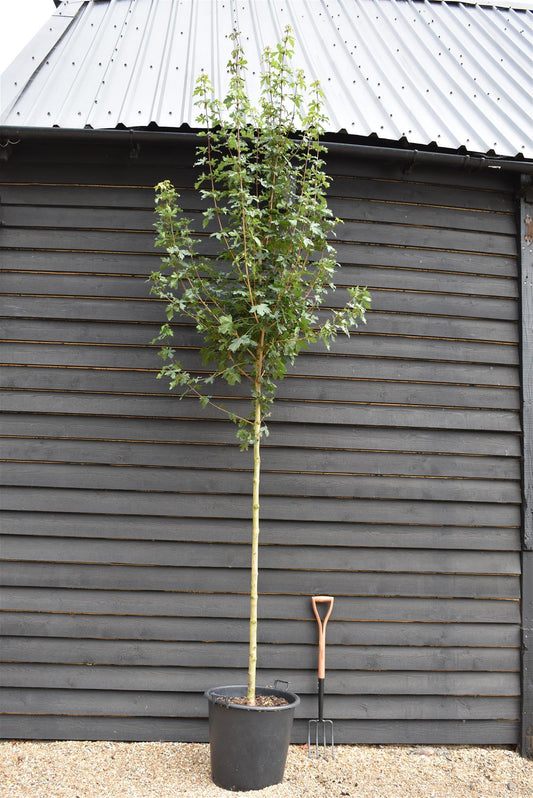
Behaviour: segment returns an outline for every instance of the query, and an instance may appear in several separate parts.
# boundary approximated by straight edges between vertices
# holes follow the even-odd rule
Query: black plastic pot
[[[229,703],[229,697],[244,697],[248,689],[243,684],[210,688],[205,694],[209,702],[209,727],[212,781],[223,789],[244,791],[260,789],[281,782],[283,778],[295,708],[301,702],[297,694],[270,687],[258,687],[255,692],[260,695],[274,695],[285,699],[289,704],[277,707],[249,706]]]

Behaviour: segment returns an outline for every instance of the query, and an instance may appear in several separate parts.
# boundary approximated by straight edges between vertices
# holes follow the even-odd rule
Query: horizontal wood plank
[[[357,243],[345,244],[336,240],[335,245],[339,262],[346,264],[405,269],[432,270],[440,273],[451,272],[462,274],[498,276],[514,279],[516,275],[516,261],[514,256],[455,251],[404,248],[400,245],[376,246],[371,244]],[[21,249],[4,249],[0,247],[0,266],[5,269],[27,271],[45,271],[52,272],[60,270],[70,273],[88,273],[142,275],[148,276],[160,261],[160,255],[156,251],[136,252],[105,251],[91,252],[89,260],[85,250]]]
[[[402,312],[422,312],[422,304],[428,313],[439,315],[481,317],[512,320],[517,318],[517,283],[509,279],[482,277],[468,278],[454,275],[455,280],[445,275],[422,271],[418,272],[410,270],[406,277],[400,272],[392,272],[392,281],[387,269],[367,269],[354,267],[342,269],[335,278],[338,286],[368,285],[372,292],[372,309],[377,311]],[[17,294],[22,296],[99,297],[103,300],[116,299],[135,300],[156,307],[161,304],[161,300],[150,300],[150,291],[144,274],[133,278],[126,276],[119,277],[99,275],[11,273],[7,272],[3,280],[3,291],[6,295]],[[341,287],[334,293],[329,295],[325,304],[335,307],[343,306],[348,297]],[[121,243],[109,241],[109,247],[121,247]],[[107,233],[94,235],[113,235]]]
[[[520,480],[520,462],[512,457],[471,456],[382,452],[348,451],[265,447],[262,456],[262,466],[264,473],[272,471],[289,472],[313,472],[323,474],[381,475],[482,478],[504,480]],[[195,445],[131,442],[58,439],[28,436],[23,438],[7,437],[2,440],[2,454],[6,460],[103,464],[110,463],[117,465],[183,467],[203,469],[207,462],[212,469],[250,469],[249,458],[233,446]]]
[[[441,574],[381,574],[355,573],[350,570],[334,571],[328,563],[328,570],[324,569],[325,562],[317,563],[314,570],[309,564],[308,570],[293,569],[289,587],[286,572],[265,568],[262,556],[261,593],[270,595],[313,594],[323,595],[334,586],[336,595],[375,596],[399,596],[437,598],[520,599],[520,581],[518,577],[504,576],[464,576]],[[195,568],[192,563],[186,568],[147,567],[108,565],[29,563],[12,562],[3,564],[3,584],[17,586],[160,591],[201,592],[197,585],[208,584],[209,590],[224,593],[228,588],[228,574],[226,569],[211,569]],[[249,585],[249,572],[247,568],[231,566],[231,592],[245,593]]]
[[[460,362],[465,359],[492,364],[492,357],[501,347],[506,353],[509,364],[517,364],[518,328],[512,321],[489,319],[454,318],[452,327],[446,317],[383,313],[372,309],[366,317],[366,322],[349,338],[342,336],[336,339],[329,354],[359,354],[357,347],[369,336],[373,343],[377,337],[385,337],[390,345],[394,346],[396,338],[405,339],[404,346],[411,342],[417,359],[434,359],[431,345],[448,345],[447,354],[439,359]],[[139,319],[126,324],[114,318],[100,320],[93,318],[90,325],[82,321],[70,319],[67,314],[56,319],[51,313],[56,299],[51,296],[47,301],[45,318],[41,302],[41,313],[36,313],[34,318],[0,318],[0,331],[3,337],[12,340],[79,342],[84,344],[127,345],[147,345],[158,333],[157,318],[151,323],[144,324]],[[176,335],[185,341],[189,335],[198,344],[198,339],[192,327],[184,323],[177,323],[172,326]],[[489,357],[483,358],[484,346],[474,347],[474,342],[486,345],[493,343],[514,345],[486,349]],[[309,352],[325,354],[321,344],[311,346]],[[462,343],[450,353],[450,341]],[[96,301],[92,304],[96,312],[100,308]],[[478,357],[470,356],[478,351]]]
[[[148,591],[115,591],[55,588],[7,587],[2,589],[3,605],[6,610],[17,612],[34,611],[37,605],[44,612],[96,613],[94,614],[179,617],[248,618],[247,596],[232,593],[195,595],[188,593]],[[470,623],[519,623],[520,607],[517,600],[457,599],[436,599],[430,602],[423,598],[393,597],[395,598],[336,596],[335,614],[336,620],[364,621],[396,621]],[[262,596],[259,605],[259,617],[275,619],[309,619],[309,594],[302,596]]]
[[[62,512],[106,513],[114,510],[114,514],[186,517],[250,518],[250,497],[235,495],[191,494],[178,494],[84,489],[19,487],[4,488],[1,495],[5,510],[22,510]],[[412,500],[381,499],[377,503],[370,498],[329,498],[302,497],[299,503],[299,516],[301,521],[327,521],[341,523],[363,522],[376,523],[409,523],[428,524],[434,522],[437,515],[442,525],[457,524],[488,526],[499,523],[503,526],[519,526],[520,506],[516,504],[437,501],[420,498]],[[290,520],[294,514],[294,498],[263,496],[261,507],[264,520]]]
[[[10,688],[0,690],[0,698],[6,714],[16,714],[94,716],[111,715],[115,717],[167,717],[198,718],[207,717],[207,703],[203,693],[194,693],[183,696],[175,692],[127,692],[67,690],[59,689],[51,690]],[[455,697],[419,697],[416,702],[404,696],[386,697],[369,696],[362,699],[353,699],[349,702],[342,696],[328,696],[327,703],[328,716],[335,720],[348,719],[431,720],[437,716],[445,720],[510,719],[517,720],[519,713],[519,699],[510,697],[459,698]],[[314,696],[302,695],[298,712],[302,717],[312,717],[316,711],[316,700]]]
[[[508,527],[481,526],[401,524],[394,521],[390,524],[352,522],[348,524],[340,524],[315,521],[301,521],[296,519],[268,521],[264,519],[261,526],[261,545],[287,545],[288,540],[295,546],[323,546],[327,539],[331,553],[335,546],[346,546],[359,549],[368,547],[370,542],[376,549],[389,548],[489,551],[520,552],[520,525]],[[79,538],[143,541],[192,541],[223,542],[227,544],[249,544],[250,528],[248,519],[169,518],[152,516],[144,517],[58,512],[28,512],[24,510],[12,512],[6,510],[3,515],[6,534]]]
[[[35,188],[10,186],[3,195],[2,220],[5,226],[30,226],[38,219],[38,227],[93,229],[149,229],[154,219],[154,192],[149,190],[117,189],[81,186],[74,192],[58,186]],[[405,187],[396,186],[396,202],[386,191],[391,188],[372,181],[350,182],[338,179],[330,191],[329,206],[335,215],[345,220],[354,220],[475,231],[481,230],[491,234],[514,235],[514,226],[511,214],[496,211],[491,214],[476,209],[444,207],[435,202],[436,196],[427,190],[417,203],[410,191],[406,197]],[[187,191],[180,194],[180,206],[185,213],[204,211],[208,203],[201,200],[195,192]],[[347,190],[346,196],[337,196],[343,187]]]
[[[116,400],[111,397],[35,393],[30,391],[20,393],[15,391],[2,394],[1,399],[6,412],[0,418],[1,435],[34,438],[56,438],[60,440],[93,440],[137,443],[148,442],[172,446],[177,444],[205,446],[223,444],[229,458],[238,455],[242,464],[246,455],[232,450],[237,448],[233,425],[222,419],[218,421],[200,420],[193,424],[193,419],[181,420],[172,416],[172,410],[179,411],[186,403],[170,396],[156,404],[160,417],[143,417],[143,409],[149,404],[141,396],[129,401],[125,395]],[[329,416],[309,430],[306,426],[279,422],[270,424],[270,434],[262,444],[268,458],[270,448],[281,447],[286,455],[293,446],[308,453],[310,449],[342,451],[347,458],[347,451],[421,453],[471,455],[491,455],[501,458],[515,458],[520,456],[520,441],[518,435],[492,430],[463,430],[380,428],[368,430],[363,426],[334,424]],[[115,414],[105,417],[104,410],[115,410]],[[362,408],[357,408],[358,420]],[[121,415],[119,401],[124,409]],[[123,417],[128,410],[132,414]]]
[[[147,741],[154,740],[192,742],[208,742],[208,719],[126,718],[105,717],[101,718],[82,717],[14,715],[4,717],[2,722],[6,737],[18,739],[49,739]],[[494,745],[516,745],[519,737],[518,721],[508,720],[493,721],[489,720],[396,721],[392,724],[390,720],[354,720],[335,722],[335,738],[337,744],[397,744],[399,738],[403,744]],[[290,741],[295,744],[304,744],[307,740],[307,719],[296,720]]]
[[[6,687],[63,688],[67,685],[72,689],[134,690],[156,692],[170,692],[178,689],[184,695],[222,684],[241,684],[245,679],[245,669],[216,669],[208,665],[200,670],[176,667],[155,667],[135,665],[128,668],[126,681],[121,666],[100,665],[18,664],[0,664],[1,681]],[[485,696],[518,697],[520,693],[519,673],[401,671],[364,671],[338,670],[327,672],[327,695],[375,696]],[[316,674],[306,670],[290,670],[290,687],[303,695],[316,693]],[[258,672],[258,684],[273,684],[280,672],[259,667]]]
[[[494,318],[496,322],[518,321],[518,309],[516,300],[469,297],[434,293],[390,291],[374,289],[372,311],[390,314],[422,315],[426,313],[433,317],[458,318],[486,321]],[[66,296],[64,286],[59,296],[48,296],[46,303],[46,316],[53,318],[62,318],[66,316],[72,318],[102,321],[113,318],[120,322],[161,324],[165,317],[158,301],[125,296],[117,298],[104,296]],[[14,317],[26,317],[41,318],[43,314],[43,297],[29,294],[5,295],[2,301],[5,312]],[[342,306],[348,295],[339,290],[337,296],[331,303],[333,307]]]
[[[287,541],[281,547],[262,541],[262,564],[265,569],[316,570],[348,571],[352,573],[372,572],[413,574],[418,573],[439,573],[519,576],[521,571],[520,557],[517,552],[474,552],[444,549],[445,541],[441,543],[441,550],[425,550],[421,548],[401,548],[399,535],[394,551],[371,547],[371,539],[367,539],[367,546],[358,548],[356,561],[350,562],[354,547],[341,546],[324,533],[321,545],[306,545],[303,538],[298,545]],[[187,566],[221,568],[227,567],[248,568],[248,540],[239,544],[227,542],[217,543],[207,537],[207,543],[138,541],[72,538],[40,537],[34,536],[31,543],[31,556],[28,557],[28,542],[25,536],[9,535],[7,529],[1,546],[4,560],[68,563],[120,564],[166,566]]]
[[[512,197],[504,192],[488,191],[470,186],[463,188],[452,185],[446,186],[446,208],[442,207],[443,187],[437,180],[436,184],[402,180],[376,180],[369,176],[347,177],[334,174],[328,192],[329,198],[342,198],[345,202],[354,199],[364,199],[422,206],[435,206],[437,212],[452,208],[471,211],[472,215],[491,218],[499,214],[506,216],[513,215]],[[150,209],[154,202],[154,191],[151,186],[139,187],[104,185],[76,185],[75,192],[68,183],[61,185],[50,183],[30,184],[7,182],[2,187],[2,195],[5,203],[16,205],[38,205],[67,207],[138,208]],[[180,190],[180,201],[183,208],[197,208],[202,206],[197,193],[186,186]]]
[[[474,343],[508,345],[506,349],[511,363],[517,364],[517,358],[512,359],[517,343],[517,327],[512,322],[477,319],[454,319],[453,330],[444,318],[435,317],[417,318],[371,311],[367,316],[365,325],[360,325],[357,331],[348,339],[344,336],[334,342],[331,354],[359,354],[357,347],[368,339],[377,344],[379,337],[387,338],[390,345],[394,346],[396,338],[400,338],[404,346],[411,344],[420,359],[434,354],[432,348],[426,353],[426,347],[439,344],[443,346],[451,340],[461,340],[461,350],[465,347],[465,356],[475,352]],[[93,320],[91,324],[66,318],[29,318],[23,320],[15,318],[0,318],[0,335],[8,340],[95,344],[126,346],[147,345],[155,336],[158,330],[155,322],[151,324],[143,324],[139,322],[125,323],[112,320],[101,321]],[[172,324],[175,335],[184,341],[190,339],[198,345],[200,341],[192,326],[183,323]],[[325,354],[321,344],[310,346],[309,353]],[[470,360],[491,363],[491,359],[484,361],[481,355]],[[461,359],[461,351],[454,351],[453,360]],[[440,359],[450,360],[449,343],[447,356]],[[498,352],[497,346],[487,352]],[[478,347],[476,351],[483,352],[483,347]]]
[[[198,662],[208,662],[215,668],[236,668],[246,661],[248,645],[237,643],[228,644],[150,641],[100,641],[88,640],[10,637],[5,636],[3,643],[3,661],[12,663],[21,662],[99,665],[130,665],[196,667]],[[518,649],[412,647],[390,646],[342,646],[328,645],[328,668],[332,670],[359,670],[382,671],[386,670],[419,671],[432,670],[518,672],[520,668],[520,653]],[[277,667],[289,670],[297,664],[312,669],[316,659],[316,646],[300,646],[288,643],[283,645],[265,644],[261,647],[261,667],[272,669]]]
[[[161,494],[206,494],[205,503],[211,501],[209,495],[251,496],[251,471],[216,471],[208,469],[172,468],[153,467],[145,471],[129,466],[84,465],[48,463],[46,469],[40,463],[19,463],[5,462],[2,469],[2,478],[5,485],[87,490],[141,491],[147,493],[155,491]],[[405,501],[415,499],[450,502],[471,502],[473,494],[480,503],[521,504],[520,484],[511,480],[488,480],[424,477],[365,476],[313,473],[304,474],[278,473],[267,471],[262,476],[263,497],[286,496],[327,499],[334,497],[340,500],[376,498],[394,500],[398,495]],[[183,506],[183,498],[179,502]]]
[[[402,382],[398,383],[384,381],[305,378],[305,384],[298,378],[287,377],[277,388],[278,402],[287,401],[366,404],[453,408],[502,411],[519,411],[519,389],[452,386],[442,384]],[[81,390],[85,392],[100,391],[108,393],[118,393],[166,395],[169,390],[165,381],[155,379],[160,365],[154,362],[152,372],[130,370],[114,367],[107,368],[53,367],[31,364],[31,375],[26,366],[13,365],[4,369],[6,386],[19,391],[26,382],[31,389]],[[220,381],[212,386],[211,395],[215,398],[248,401],[242,386],[229,386]],[[187,368],[186,357],[182,359],[184,368]]]
[[[332,380],[336,390],[342,390],[341,380],[357,380],[358,395],[365,396],[365,388],[361,381],[371,382],[366,392],[378,393],[378,389],[372,381],[385,380],[391,396],[401,387],[393,383],[425,383],[427,391],[435,384],[437,397],[441,391],[443,396],[442,404],[450,391],[448,384],[456,384],[455,391],[465,397],[469,395],[494,396],[496,402],[510,402],[504,389],[518,388],[518,369],[508,364],[512,355],[505,346],[500,347],[503,353],[507,352],[506,363],[499,364],[451,362],[433,363],[428,374],[428,361],[434,352],[425,351],[424,344],[418,341],[418,358],[412,342],[406,345],[413,350],[406,353],[403,358],[389,350],[387,358],[373,360],[360,354],[356,335],[351,339],[354,345],[351,352],[345,351],[337,357],[327,356],[322,353],[300,355],[294,365],[289,368],[286,381],[279,384],[278,391],[281,395],[288,392],[301,395],[313,394],[321,387],[316,378]],[[18,364],[48,366],[143,370],[159,371],[163,364],[159,356],[159,346],[134,347],[130,345],[121,347],[60,344],[19,343],[11,341],[0,345],[0,360],[5,364]],[[177,355],[184,368],[201,372],[205,370],[201,363],[197,336],[182,334],[172,343]],[[295,378],[307,378],[307,383],[292,384]],[[500,391],[490,394],[486,386],[497,386]],[[451,360],[450,345],[447,341],[447,357]],[[384,347],[389,338],[378,339]],[[370,345],[374,339],[366,338],[366,346]],[[486,356],[482,348],[479,353],[480,358]],[[497,400],[500,393],[504,398]]]
[[[48,637],[129,640],[203,641],[244,642],[248,640],[247,619],[229,619],[197,618],[124,616],[34,612],[6,612],[2,613],[2,628],[5,635],[28,637]],[[470,647],[517,648],[520,644],[520,631],[518,626],[506,624],[415,623],[339,621],[332,618],[327,631],[328,644],[354,645]],[[305,620],[263,619],[258,632],[259,643],[281,643],[285,639],[301,644],[316,645],[317,635],[315,620],[310,616]],[[114,680],[113,686],[120,689]]]
[[[79,413],[82,408],[90,409],[90,415],[126,415],[145,416],[151,412],[157,417],[165,416],[178,420],[225,421],[222,411],[212,408],[203,409],[195,398],[178,401],[178,396],[167,394],[139,394],[135,391],[110,393],[105,391],[106,375],[98,371],[81,370],[79,374],[73,369],[57,370],[10,367],[4,370],[9,381],[3,399],[7,411],[56,412]],[[273,409],[269,425],[276,422],[306,425],[312,424],[353,425],[355,412],[358,426],[368,426],[470,430],[477,430],[520,433],[520,413],[511,410],[441,407],[345,402],[296,401],[280,397]],[[224,403],[225,410],[239,415],[246,414],[249,408],[249,400],[230,397]],[[227,440],[234,440],[234,430],[227,421]],[[139,388],[132,376],[130,388]]]

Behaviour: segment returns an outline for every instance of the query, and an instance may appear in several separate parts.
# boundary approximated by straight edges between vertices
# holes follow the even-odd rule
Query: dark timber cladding
[[[260,681],[286,678],[302,698],[294,739],[301,742],[315,709],[316,632],[309,596],[329,592],[337,598],[328,631],[328,715],[335,720],[338,742],[516,744],[520,737],[521,452],[516,178],[499,173],[403,167],[329,156],[331,209],[345,221],[338,229],[338,302],[348,284],[369,284],[375,304],[366,326],[327,353],[319,347],[301,356],[281,387],[263,457]],[[177,401],[155,377],[160,362],[150,342],[163,318],[163,307],[148,295],[147,276],[159,256],[153,251],[153,183],[170,176],[194,219],[198,219],[191,148],[142,145],[140,153],[118,144],[20,142],[3,164],[1,193],[5,360],[3,403],[4,545],[4,735],[16,737],[206,740],[206,687],[245,680],[251,458],[238,451],[232,426],[191,400]],[[198,337],[190,326],[176,325],[176,343],[190,368],[198,366]],[[243,406],[238,390],[220,386],[229,406]]]
[[[524,177],[522,181],[519,214],[519,227],[521,270],[521,297],[522,335],[521,339],[523,454],[523,543],[522,566],[522,726],[521,750],[525,756],[533,757],[533,185],[531,179]]]

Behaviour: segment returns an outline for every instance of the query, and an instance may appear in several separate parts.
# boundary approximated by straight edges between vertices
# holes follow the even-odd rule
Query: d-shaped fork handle
[[[317,621],[319,633],[318,644],[319,642],[318,671],[318,679],[325,679],[325,654],[326,626],[332,612],[334,602],[334,598],[330,596],[312,596],[312,607]],[[325,614],[320,614],[321,609],[325,609]],[[319,605],[325,605],[319,608]]]

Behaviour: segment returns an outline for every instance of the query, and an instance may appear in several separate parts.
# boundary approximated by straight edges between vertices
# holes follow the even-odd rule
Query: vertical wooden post
[[[522,176],[520,203],[519,236],[519,254],[521,266],[521,350],[523,457],[522,580],[522,715],[521,752],[524,757],[533,758],[533,182],[530,177]]]

